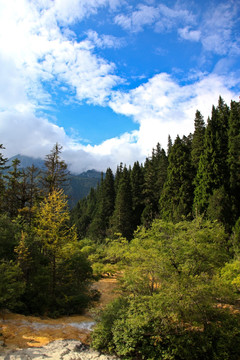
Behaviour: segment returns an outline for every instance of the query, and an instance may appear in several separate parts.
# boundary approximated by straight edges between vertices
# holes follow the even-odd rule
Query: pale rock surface
[[[0,352],[0,360],[117,360],[117,358],[113,356],[103,355],[96,351],[90,349],[77,340],[58,340],[52,342],[45,346],[37,348],[35,347],[24,349],[7,351],[6,353],[2,354]]]

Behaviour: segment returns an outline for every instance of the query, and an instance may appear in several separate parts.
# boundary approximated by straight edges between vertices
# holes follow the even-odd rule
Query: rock
[[[117,358],[113,356],[104,355],[97,352],[84,345],[80,342],[76,340],[58,340],[52,342],[45,346],[37,348],[31,348],[16,350],[9,351],[4,354],[0,355],[0,360],[63,360],[117,360]]]

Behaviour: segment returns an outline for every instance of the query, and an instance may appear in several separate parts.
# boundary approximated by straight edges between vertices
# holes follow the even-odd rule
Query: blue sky
[[[212,103],[216,105],[220,94],[229,105],[232,98],[238,101],[240,92],[240,0],[169,1],[147,0],[137,1],[117,0],[0,0],[0,141],[6,148],[4,155],[9,157],[18,153],[43,158],[58,141],[63,147],[63,157],[69,165],[70,170],[77,173],[90,169],[105,170],[110,166],[114,171],[120,162],[131,164],[136,160],[144,161],[158,141],[166,149],[168,134],[174,140],[177,135],[187,135],[193,131],[194,117],[197,108],[203,114],[206,122],[211,112]]]

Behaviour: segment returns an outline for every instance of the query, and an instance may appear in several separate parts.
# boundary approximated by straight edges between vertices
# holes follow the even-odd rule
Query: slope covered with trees
[[[50,154],[46,156],[45,171],[40,173],[38,169],[33,166],[25,169],[20,169],[20,162],[17,158],[13,160],[12,168],[6,173],[6,159],[1,155],[1,179],[0,250],[0,270],[1,274],[0,285],[0,308],[35,314],[48,314],[52,316],[70,313],[79,313],[85,308],[91,299],[89,286],[92,280],[92,269],[87,257],[83,254],[79,246],[75,225],[70,225],[70,215],[67,198],[62,188],[67,179],[67,167],[60,157],[62,147],[56,144]]]
[[[212,113],[206,125],[200,112],[196,111],[194,123],[195,128],[194,133],[187,136],[178,137],[172,142],[170,138],[167,155],[158,143],[151,156],[142,164],[135,162],[133,166],[128,168],[121,163],[118,167],[113,182],[114,182],[115,194],[112,189],[113,185],[108,179],[104,179],[99,186],[85,199],[79,202],[72,213],[73,220],[77,225],[79,236],[95,238],[99,241],[106,236],[114,237],[114,233],[121,232],[129,241],[138,225],[150,226],[154,219],[159,218],[176,222],[184,218],[192,220],[196,214],[202,214],[207,218],[220,221],[230,233],[240,215],[240,201],[239,197],[240,181],[240,104],[232,100],[230,109],[220,96],[218,106],[212,108]],[[89,212],[90,204],[94,201],[96,209],[100,209],[102,200],[107,192],[111,192],[111,205],[107,214],[100,219],[98,210]],[[99,229],[104,230],[100,237],[93,229],[97,221]]]

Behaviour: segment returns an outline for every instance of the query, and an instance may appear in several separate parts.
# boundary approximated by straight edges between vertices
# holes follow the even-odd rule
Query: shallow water
[[[37,347],[45,345],[54,340],[73,339],[78,340],[84,343],[88,344],[90,340],[90,334],[95,323],[91,314],[88,314],[83,316],[79,315],[66,317],[62,317],[57,319],[35,317],[33,316],[27,316],[10,313],[4,314],[4,320],[0,319],[0,323],[1,331],[3,335],[0,339],[6,345],[5,349],[11,349],[31,347]],[[101,292],[101,297],[97,307],[103,307],[115,297],[114,290],[116,283],[116,279],[107,278],[101,280],[94,284],[94,287]]]

